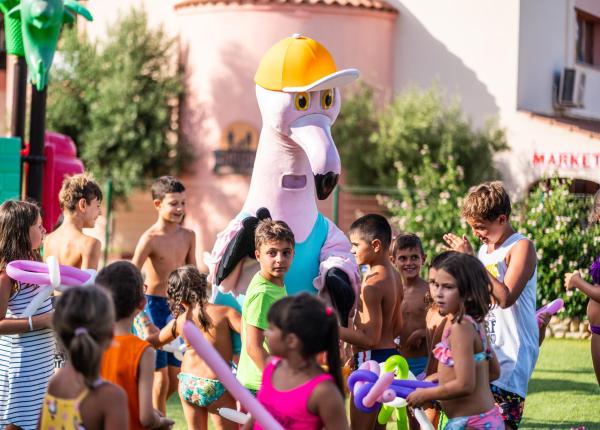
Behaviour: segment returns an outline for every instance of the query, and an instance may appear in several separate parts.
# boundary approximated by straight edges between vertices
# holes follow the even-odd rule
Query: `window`
[[[577,32],[576,35],[576,59],[577,63],[600,66],[600,17],[595,16],[586,12],[576,9]]]

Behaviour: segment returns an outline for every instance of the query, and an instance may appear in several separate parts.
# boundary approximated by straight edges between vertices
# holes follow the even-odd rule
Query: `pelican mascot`
[[[355,303],[360,281],[350,242],[336,225],[317,210],[317,199],[325,200],[336,186],[341,168],[340,158],[331,135],[330,128],[339,114],[341,103],[339,87],[354,81],[360,73],[355,69],[338,70],[330,53],[318,41],[296,34],[277,43],[269,49],[262,59],[255,76],[256,94],[263,122],[248,194],[242,210],[219,235],[210,255],[205,255],[205,262],[209,268],[209,280],[220,290],[214,292],[213,300],[217,303],[230,305],[240,309],[246,289],[252,277],[259,269],[254,253],[254,231],[260,219],[268,217],[287,222],[294,234],[296,243],[294,261],[284,279],[288,295],[307,292],[321,295],[337,309],[343,325],[347,325],[349,314]]]

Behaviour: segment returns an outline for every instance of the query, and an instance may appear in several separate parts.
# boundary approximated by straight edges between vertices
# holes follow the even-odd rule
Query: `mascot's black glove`
[[[337,311],[340,318],[340,322],[343,327],[347,327],[348,323],[348,319],[356,298],[355,293],[348,276],[343,270],[334,267],[328,270],[325,277],[325,287],[330,297],[332,305]]]
[[[246,255],[253,260],[255,257],[255,230],[260,220],[271,218],[269,210],[265,208],[259,208],[255,216],[251,216],[242,220],[242,228],[229,243],[222,258],[216,273],[216,284],[220,285],[223,280],[228,277],[233,270]]]

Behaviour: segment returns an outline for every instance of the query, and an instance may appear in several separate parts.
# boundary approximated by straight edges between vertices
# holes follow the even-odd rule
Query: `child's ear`
[[[379,252],[382,248],[382,244],[380,240],[379,239],[375,239],[371,242],[371,246],[376,253]]]
[[[284,338],[284,342],[288,348],[293,349],[301,349],[301,342],[298,336],[293,333],[288,333]]]
[[[508,220],[507,216],[503,214],[497,218],[498,224],[502,225],[506,223]]]
[[[155,208],[158,209],[160,208],[162,201],[163,200],[158,199],[154,199],[153,202]]]
[[[147,303],[147,299],[145,295],[144,295],[138,304],[137,309],[140,311],[144,310],[144,307],[145,309]]]
[[[82,198],[79,199],[76,206],[78,210],[79,211],[84,213],[88,205],[86,199],[82,197]]]
[[[258,261],[260,257],[260,253],[259,249],[255,249],[255,257]]]

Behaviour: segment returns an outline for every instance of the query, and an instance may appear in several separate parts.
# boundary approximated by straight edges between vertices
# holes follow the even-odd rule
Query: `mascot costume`
[[[240,310],[245,291],[252,277],[259,269],[254,253],[254,232],[259,220],[268,217],[286,222],[294,233],[296,244],[293,262],[285,278],[286,289],[289,295],[305,292],[321,295],[337,309],[342,325],[347,325],[349,316],[358,295],[360,281],[350,242],[336,225],[318,212],[316,199],[325,200],[336,186],[341,168],[340,157],[331,136],[330,128],[339,113],[341,104],[339,87],[354,81],[360,75],[356,69],[338,70],[329,52],[315,40],[296,34],[279,42],[269,49],[262,59],[255,76],[256,94],[263,121],[248,195],[241,211],[218,236],[212,253],[205,256],[210,282],[219,288],[213,294],[214,303],[230,305]]]

